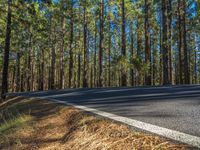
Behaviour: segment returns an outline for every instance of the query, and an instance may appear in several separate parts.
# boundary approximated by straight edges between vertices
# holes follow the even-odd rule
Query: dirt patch
[[[6,115],[6,112],[14,107],[21,114],[29,116],[33,119],[28,121],[22,125],[8,129],[8,131],[0,133],[0,149],[34,150],[38,149],[45,150],[110,150],[153,150],[151,149],[160,150],[177,150],[181,149],[182,150],[186,149],[186,145],[178,144],[173,143],[165,139],[159,137],[138,132],[132,130],[128,127],[124,125],[119,124],[106,119],[98,118],[94,116],[86,114],[80,110],[70,107],[52,103],[47,101],[42,101],[32,100],[24,98],[15,98],[12,104],[10,99],[9,105],[7,104],[1,105],[1,114]],[[5,116],[2,120],[1,116],[0,121],[1,125],[5,123]]]

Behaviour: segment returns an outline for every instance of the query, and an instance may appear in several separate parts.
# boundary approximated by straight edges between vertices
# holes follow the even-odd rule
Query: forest
[[[16,92],[71,88],[81,88],[137,86],[154,86],[167,85],[196,84],[200,84],[200,0],[0,0],[0,81],[1,97],[3,98],[7,92]]]

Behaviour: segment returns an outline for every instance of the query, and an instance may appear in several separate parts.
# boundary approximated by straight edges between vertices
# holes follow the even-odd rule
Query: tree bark
[[[111,27],[111,23],[110,16],[108,17],[109,25],[109,32],[108,47],[108,85],[110,88],[111,84],[111,48],[112,42],[111,44],[112,40]]]
[[[17,67],[16,80],[16,92],[19,92],[20,90],[20,59],[21,55],[20,57],[20,52],[17,52],[17,62],[16,60]]]
[[[189,69],[188,56],[187,41],[187,37],[186,22],[186,1],[184,0],[182,0],[183,10],[183,24],[182,22],[183,28],[183,33],[182,31],[183,35],[183,41],[184,57],[184,74],[185,84],[190,84],[190,75],[189,71],[190,73]]]
[[[190,77],[189,72],[188,57],[187,42],[186,37],[187,39],[186,22],[186,1],[184,0],[178,0],[178,11],[179,33],[179,64],[180,80],[180,84],[190,84]]]
[[[51,78],[50,85],[50,89],[55,89],[55,65],[56,61],[55,63],[56,59],[55,47],[53,45],[52,49],[52,53],[51,51],[52,56],[51,61]]]
[[[78,84],[78,88],[80,88],[81,84],[80,81],[81,83],[80,79],[81,81],[81,55],[79,50],[78,59],[78,82],[77,80]]]
[[[161,16],[160,19],[160,23],[161,21],[160,26],[160,37],[158,38],[160,38],[159,42],[160,50],[160,72],[159,70],[160,76],[160,85],[164,84],[163,83],[163,65],[162,60],[163,62],[163,56],[162,43],[162,24],[163,20],[162,19],[162,15],[159,16]]]
[[[157,70],[158,72],[156,65],[157,62],[156,59],[158,57],[157,52],[156,46],[157,46],[155,43],[154,37],[152,38],[153,42],[152,41],[153,45],[152,43],[153,50],[153,54],[151,55],[153,55],[152,60],[153,58],[152,63],[153,63],[152,68],[152,85],[155,86],[156,84],[156,80]]]
[[[29,41],[30,39],[29,44],[28,59],[28,65],[27,80],[27,91],[30,91],[31,89],[31,69],[32,55],[32,34],[30,30],[30,35],[31,33],[30,37]]]
[[[24,79],[25,73],[24,75],[25,66],[23,66],[22,69],[21,73],[20,76],[21,74],[20,85],[20,92],[24,92]]]
[[[195,80],[195,84],[198,84],[198,66],[197,62],[198,64],[197,59],[198,56],[197,55],[197,50],[195,48],[194,52],[195,50],[194,54],[195,53],[194,59],[195,57],[194,66],[194,71],[195,75],[194,73],[195,78],[194,76]],[[196,43],[196,33],[194,36],[194,43]]]
[[[69,83],[68,87],[71,88],[72,84],[71,86],[72,80],[73,66],[73,49],[72,51],[73,47],[73,33],[74,35],[73,31],[74,27],[72,26],[74,26],[73,17],[73,2],[71,2],[71,4],[70,8],[71,6],[70,10],[71,8],[70,13],[70,48],[68,49],[70,49],[69,53],[70,57],[69,64]]]
[[[95,88],[97,85],[96,83],[97,79],[96,81],[97,72],[96,74],[97,70],[96,72],[97,69],[96,65],[97,61],[97,55],[96,57],[97,53],[97,29],[96,20],[95,22],[95,38],[94,45],[95,43],[94,54],[94,67],[93,65],[94,69],[93,67],[94,73],[93,81]]]
[[[124,0],[122,0],[121,3],[122,19],[122,28],[121,41],[122,39],[121,43],[122,41],[121,53],[122,57],[126,57],[126,30],[125,32],[126,28],[126,24],[125,11],[125,4]],[[121,71],[121,86],[127,86],[127,80],[126,69],[123,67]]]
[[[103,86],[103,79],[102,72],[103,74],[102,63],[103,51],[103,47],[102,43],[103,44],[104,35],[103,31],[104,33],[104,0],[101,0],[100,7],[100,25],[99,40],[100,40],[99,43],[99,73],[98,86],[101,87]]]
[[[61,16],[62,17],[61,20],[61,29],[62,27],[61,31],[62,29],[61,34],[61,39],[60,54],[60,81],[59,86],[60,84],[60,89],[64,89],[64,47],[65,39],[64,41],[65,31],[65,17],[63,13]],[[62,1],[62,9],[64,9],[64,1]]]
[[[44,89],[44,49],[42,49],[40,55],[40,61],[39,70],[40,68],[39,75],[39,90],[43,91]]]
[[[84,12],[83,16],[84,20],[84,27],[83,25],[84,31],[84,40],[83,38],[84,42],[83,40],[84,48],[84,60],[83,64],[84,62],[83,67],[83,87],[86,88],[88,87],[88,78],[87,80],[88,74],[87,76],[88,70],[88,65],[87,67],[88,63],[88,53],[87,38],[87,22],[86,18],[87,20],[86,15],[86,7],[87,3],[86,5],[86,0],[84,0],[84,5],[83,3],[84,7]]]
[[[81,50],[81,46],[80,42],[81,38],[81,30],[79,27],[78,34],[79,34],[78,37],[79,42],[77,43],[79,43],[78,54],[78,61],[77,76],[77,87],[80,88],[81,86],[81,54],[82,54]],[[80,21],[81,19],[81,12],[79,9],[79,17],[78,17]]]
[[[173,58],[172,53],[172,4],[171,0],[169,0],[167,1],[167,5],[168,21],[168,38],[169,54],[169,75],[170,81],[173,85],[174,82],[173,79],[174,81],[173,76],[173,69],[172,56]]]
[[[162,36],[162,42],[163,58],[163,85],[168,85],[170,84],[169,69],[169,54],[168,39],[168,29],[167,8],[167,0],[163,0],[162,3],[162,19],[163,23]]]
[[[147,0],[145,0],[145,63],[148,64],[148,69],[146,73],[145,74],[145,84],[147,85],[151,85],[151,50],[150,39],[151,41],[150,36],[150,31],[149,16],[149,1]]]
[[[133,27],[132,28],[133,25],[131,21],[130,26],[130,33],[131,31],[130,36],[131,39],[130,44],[130,49],[131,59],[135,58],[134,57],[134,42]],[[131,82],[131,86],[132,86],[136,85],[134,83],[135,76],[134,78],[134,70],[132,67],[130,70]]]
[[[50,84],[50,89],[55,89],[55,74],[56,60],[56,52],[55,45],[53,45],[53,40],[55,39],[50,38],[50,43],[51,41],[50,45],[51,51],[51,68],[50,79],[51,77]],[[51,31],[50,36],[54,36],[53,35]],[[52,23],[50,23],[51,25],[52,27]],[[55,29],[54,30],[55,32]]]
[[[12,92],[15,92],[15,83],[16,79],[15,81],[16,77],[16,66],[14,64],[13,68],[12,81]]]
[[[3,65],[2,80],[2,85],[1,98],[4,99],[6,98],[6,94],[8,91],[8,75],[9,59],[10,46],[11,30],[11,17],[12,13],[11,10],[11,6],[12,0],[8,0],[8,5],[7,20],[6,34],[5,41],[5,47],[4,52]]]
[[[138,60],[142,60],[141,56],[142,58],[142,39],[140,34],[139,19],[138,17],[137,26],[137,56]],[[137,70],[136,83],[137,86],[141,85],[141,81],[142,75],[141,74],[141,70]]]

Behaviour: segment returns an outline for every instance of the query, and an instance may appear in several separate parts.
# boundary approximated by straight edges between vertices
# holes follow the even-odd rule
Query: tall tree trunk
[[[76,40],[75,39],[74,44],[75,45],[74,50],[75,52],[73,53],[75,53],[73,57],[75,58],[73,60],[75,61],[72,63],[76,64],[73,66],[75,66],[74,69],[76,69],[77,61],[77,55],[78,57],[77,52],[77,47],[78,43],[77,45],[78,41]],[[78,71],[74,70],[73,81],[73,88],[77,88],[77,72]]]
[[[81,41],[80,43],[81,39],[81,30],[80,28],[78,32],[79,36],[78,35],[79,39],[78,37],[79,41],[78,44],[79,42],[78,55],[78,64],[77,73],[78,71],[77,76],[77,85],[79,89],[81,86],[81,53],[82,55],[81,48]],[[81,15],[79,15],[79,20],[81,20]]]
[[[31,69],[32,55],[32,34],[30,30],[30,32],[31,36],[30,34],[29,44],[28,59],[28,65],[27,80],[27,91],[30,91],[31,89]]]
[[[162,42],[163,58],[163,85],[168,85],[170,84],[169,69],[169,54],[168,39],[168,29],[167,8],[167,0],[163,0],[162,3],[162,19],[163,23],[162,36]]]
[[[94,69],[93,67],[94,73],[93,81],[95,88],[97,86],[96,82],[96,78],[97,72],[96,74],[97,67],[96,69],[97,56],[96,58],[97,52],[97,26],[95,21],[95,38],[94,45],[95,43],[94,54]]]
[[[87,38],[87,26],[86,9],[87,3],[86,5],[86,0],[84,0],[84,5],[83,3],[84,7],[84,15],[83,13],[84,24],[83,29],[84,27],[84,40],[83,38],[84,42],[83,40],[84,48],[84,60],[83,64],[84,62],[83,67],[83,87],[86,88],[88,87],[88,74],[87,76],[88,70],[88,65],[87,67],[88,63],[88,53]]]
[[[150,39],[151,41],[150,36],[150,31],[149,16],[149,6],[150,2],[147,0],[145,0],[145,63],[148,64],[148,69],[145,75],[145,84],[147,85],[151,85],[151,50]]]
[[[153,39],[152,37],[153,42],[152,40],[153,54],[152,53],[153,57],[152,60],[153,58],[152,63],[153,63],[152,68],[153,68],[152,71],[152,80],[153,78],[152,82],[153,81],[152,85],[155,86],[156,84],[156,79],[157,71],[156,62],[157,64],[156,58],[158,57],[157,52],[156,46],[157,46],[155,43],[154,37]]]
[[[31,90],[34,91],[35,85],[34,79],[35,80],[34,74],[35,68],[34,69],[35,65],[34,61],[33,59],[31,66]],[[34,57],[34,53],[32,56]]]
[[[93,80],[93,67],[91,62],[90,66],[90,87],[91,89],[94,85]],[[92,54],[91,52],[91,61],[92,61],[93,52]]]
[[[3,65],[2,80],[2,85],[1,98],[4,99],[6,98],[6,94],[8,91],[8,75],[9,59],[10,46],[11,30],[11,17],[12,13],[11,10],[11,6],[12,0],[8,0],[8,5],[7,20],[6,34],[5,41],[5,47],[4,52]]]
[[[65,39],[64,41],[65,31],[65,18],[64,14],[62,14],[61,23],[61,29],[62,27],[61,31],[62,29],[61,35],[61,39],[60,54],[60,81],[59,85],[60,87],[58,88],[63,89],[64,89],[64,45]],[[64,1],[62,1],[62,9],[64,9]]]
[[[101,87],[103,86],[103,73],[102,75],[103,71],[102,66],[103,50],[103,45],[102,47],[104,36],[104,32],[103,34],[104,30],[104,0],[101,0],[100,5],[100,25],[99,40],[100,40],[99,43],[99,73],[98,86]]]
[[[125,11],[125,4],[124,0],[122,0],[121,3],[122,19],[122,30],[121,39],[122,41],[121,54],[123,57],[126,57],[126,30],[125,32],[126,28],[126,24]],[[123,66],[121,73],[121,86],[126,86],[127,84],[127,79],[126,70]]]
[[[182,39],[181,27],[181,23],[180,18],[181,20],[180,15],[180,9],[179,12],[179,19],[178,24],[179,28],[178,26],[179,30],[179,44],[178,42],[179,49],[178,47],[179,51],[179,83],[181,84],[185,83],[183,81],[183,55],[182,42],[183,42]],[[180,7],[180,6],[181,5],[177,6]]]
[[[50,85],[50,89],[55,89],[55,69],[56,57],[55,48],[53,45],[51,55],[52,55],[51,62],[51,78]]]
[[[57,38],[55,37],[54,38],[53,40],[50,36],[50,43],[51,53],[51,69],[50,78],[51,76],[50,85],[50,89],[55,89],[55,80],[56,82],[55,77],[56,62],[56,48],[54,43],[53,45],[53,41]],[[51,17],[50,23],[50,27],[52,27],[52,19]],[[50,35],[51,36],[53,36],[52,31],[50,31]],[[54,28],[54,34],[55,32],[55,26]],[[55,36],[56,36],[57,35],[53,35]]]
[[[51,63],[51,59],[50,59],[47,61],[46,68],[46,89],[49,90],[50,88],[50,69]],[[48,55],[47,53],[48,58],[50,58],[51,58],[49,53]]]
[[[39,76],[39,90],[43,91],[44,89],[44,49],[42,49],[40,55],[40,61],[41,61],[39,66],[40,68],[38,69],[40,69],[39,73],[40,71]]]
[[[17,67],[16,80],[16,92],[19,92],[20,90],[20,59],[21,55],[20,57],[20,52],[17,52],[17,62],[16,60]]]
[[[24,92],[24,79],[25,73],[24,75],[25,66],[25,64],[22,68],[21,76],[20,83],[20,92]]]
[[[195,52],[194,51],[195,55],[194,58],[195,56],[194,67],[195,81],[195,84],[198,84],[198,74],[197,70],[198,72],[197,58],[197,50],[196,49],[194,50]],[[196,33],[194,36],[194,43],[196,43]]]
[[[111,46],[112,42],[111,44],[112,40],[111,37],[112,39],[111,28],[111,23],[110,16],[108,17],[109,25],[109,37],[108,41],[109,39],[108,44],[108,85],[110,88],[111,84]]]
[[[16,79],[15,81],[16,77],[15,79],[16,75],[16,66],[14,64],[13,68],[13,72],[12,81],[12,92],[15,92],[15,83]]]
[[[172,53],[172,4],[171,0],[168,0],[167,3],[169,4],[167,4],[168,20],[168,38],[169,54],[169,75],[170,81],[173,85],[174,82],[173,79],[174,81],[173,76],[173,68],[172,64],[173,66],[172,60],[172,56],[173,58]]]
[[[79,89],[81,85],[80,81],[81,83],[80,79],[81,81],[81,54],[79,53],[81,53],[79,49],[78,58],[78,87]]]
[[[135,58],[134,57],[134,51],[133,53],[134,49],[134,39],[133,35],[134,37],[133,32],[133,25],[131,21],[130,26],[130,33],[131,31],[130,36],[131,39],[130,44],[130,49],[131,59]],[[131,86],[134,86],[134,77],[135,79],[134,74],[134,70],[132,67],[130,70],[131,82]]]
[[[179,62],[180,68],[179,66],[180,76],[180,83],[183,84],[190,84],[190,77],[189,72],[188,57],[187,42],[186,37],[187,39],[186,22],[186,1],[184,0],[178,0],[178,10],[179,28]]]
[[[183,42],[184,58],[184,74],[185,84],[190,84],[190,75],[189,71],[190,72],[189,70],[188,57],[187,41],[187,37],[186,22],[186,1],[184,0],[182,0],[183,10],[183,24],[182,22],[183,27],[182,30],[183,28],[182,34],[183,32]]]
[[[26,89],[26,82],[24,81],[28,81],[26,79],[26,69],[27,63],[27,59],[25,59],[22,63],[21,75],[20,84],[21,84],[20,87],[21,88],[20,92],[24,92]],[[20,55],[20,57],[21,57],[21,56]]]
[[[174,74],[176,75],[175,78],[175,83],[176,85],[180,84],[180,80],[179,69],[179,56],[177,52],[175,55],[175,60],[178,60],[174,62],[176,63],[175,64],[174,69],[175,67]],[[177,40],[177,44],[178,46],[178,42]]]
[[[137,58],[140,60],[142,60],[142,57],[141,59],[142,55],[141,57],[142,53],[142,39],[140,34],[139,19],[138,17],[137,26]],[[136,84],[137,86],[141,85],[141,79],[142,77],[141,70],[138,70],[137,68]]]
[[[160,76],[160,85],[164,84],[163,83],[163,57],[162,42],[162,24],[163,20],[162,19],[162,15],[159,16],[161,16],[160,19],[160,23],[161,21],[160,26],[160,37],[158,38],[160,38],[159,42],[160,52],[160,72],[159,70]]]
[[[71,17],[70,20],[70,48],[68,49],[70,49],[69,53],[70,57],[69,64],[69,83],[68,87],[71,88],[72,84],[71,86],[72,81],[72,77],[73,67],[73,49],[72,51],[73,47],[73,31],[74,27],[72,26],[74,26],[73,17],[73,2],[71,2],[71,4],[70,8],[71,6],[70,10],[71,8],[70,13],[71,13],[70,16]]]
[[[110,88],[111,84],[111,35],[109,36],[109,40],[108,53],[108,85]]]

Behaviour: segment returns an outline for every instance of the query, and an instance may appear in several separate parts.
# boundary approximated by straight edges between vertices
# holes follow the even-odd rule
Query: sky
[[[58,2],[60,0],[53,0],[54,2]]]

